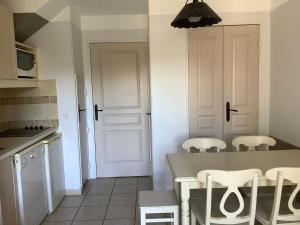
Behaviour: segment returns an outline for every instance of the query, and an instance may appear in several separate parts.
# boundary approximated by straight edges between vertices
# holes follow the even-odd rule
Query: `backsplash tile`
[[[5,122],[5,125],[3,125],[3,130],[8,129],[20,128],[40,126],[47,127],[58,127],[59,125],[59,121],[58,119],[56,120],[36,120],[18,121],[11,121]],[[0,129],[1,127],[1,122],[0,124]]]
[[[50,98],[50,103],[51,103],[54,104],[52,103],[57,103],[57,96],[52,96],[48,97]]]
[[[8,129],[8,123],[6,122],[1,122],[0,125],[0,131],[4,131],[4,130]]]
[[[34,104],[57,104],[57,96],[28,96],[24,97],[0,97],[0,106],[11,105],[15,105]]]

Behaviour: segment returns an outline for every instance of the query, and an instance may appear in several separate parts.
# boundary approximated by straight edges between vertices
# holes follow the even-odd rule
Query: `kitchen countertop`
[[[14,137],[4,138],[0,138],[0,148],[5,148],[1,150],[0,151],[0,161],[5,159],[11,156],[36,143],[40,141],[44,138],[57,131],[57,128],[50,128],[34,136],[30,137]]]

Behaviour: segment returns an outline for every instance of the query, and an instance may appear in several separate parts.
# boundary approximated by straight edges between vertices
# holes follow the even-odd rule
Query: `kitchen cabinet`
[[[2,217],[2,221],[0,221],[0,224],[7,225],[19,225],[18,206],[17,195],[17,191],[15,183],[16,179],[15,180],[15,175],[14,160],[13,156],[10,157],[1,161],[0,162],[0,187],[1,211],[2,215],[0,215],[0,220]]]
[[[12,12],[7,9],[7,8],[0,4],[0,34],[1,32],[0,39],[0,79],[17,79],[16,64],[16,55],[15,40],[14,29],[13,20],[13,16]]]

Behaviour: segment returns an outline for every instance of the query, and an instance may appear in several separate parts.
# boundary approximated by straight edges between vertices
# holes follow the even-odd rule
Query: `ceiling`
[[[71,4],[80,15],[121,15],[148,14],[148,0],[70,0]]]

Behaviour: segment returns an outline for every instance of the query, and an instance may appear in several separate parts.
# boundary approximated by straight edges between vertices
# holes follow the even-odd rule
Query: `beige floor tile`
[[[136,194],[116,194],[111,196],[110,203],[108,204],[113,205],[135,205],[136,203]]]
[[[92,195],[90,196],[86,196],[85,200],[83,201],[82,206],[107,206],[109,202],[110,196],[111,195]]]
[[[111,220],[104,220],[104,221],[103,225],[134,225],[134,219],[115,219]]]
[[[78,212],[75,218],[75,220],[100,220],[104,218],[106,211],[107,207],[103,207],[104,206],[100,207],[81,207]]]
[[[153,182],[153,181],[151,177],[138,177],[138,184],[151,184],[152,186]]]
[[[80,207],[81,204],[84,199],[84,196],[66,196],[60,206],[61,207]]]
[[[142,184],[138,184],[137,189],[138,191],[147,190],[153,190],[153,188],[152,184],[146,183],[140,183]]]
[[[135,217],[135,206],[109,206],[108,209],[105,220],[106,219],[130,219]]]
[[[135,194],[137,191],[137,186],[135,185],[115,185],[114,187],[113,194]]]
[[[110,195],[112,193],[113,185],[106,185],[104,186],[92,186],[88,193],[88,195]]]
[[[94,180],[90,181],[89,181],[85,184],[82,194],[83,196],[87,195],[87,194],[92,186],[93,186]]]
[[[137,183],[137,177],[124,177],[120,178],[116,178],[116,183],[114,184],[119,185],[132,185],[130,184],[136,185]]]
[[[84,221],[75,221],[71,224],[74,225],[102,225],[103,223],[103,221],[101,220],[88,220]]]
[[[78,210],[78,208],[58,208],[54,213],[46,218],[46,221],[66,221],[73,220]]]
[[[95,180],[93,185],[95,186],[110,185],[114,185],[115,181],[115,178],[100,178]]]
[[[71,225],[72,221],[65,221],[61,222],[45,222],[41,224],[43,225]]]

